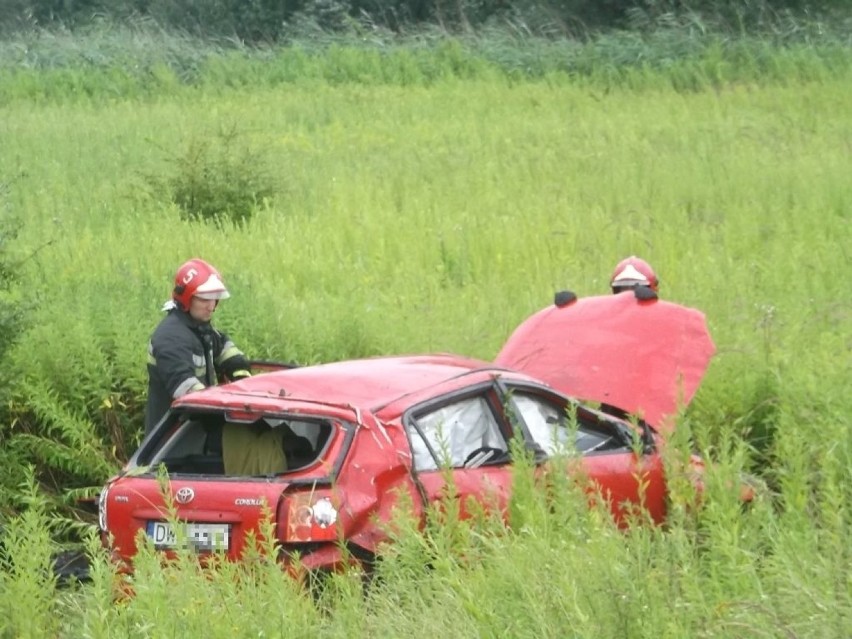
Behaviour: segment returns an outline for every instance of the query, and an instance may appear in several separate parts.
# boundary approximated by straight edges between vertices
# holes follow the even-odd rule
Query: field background
[[[6,70],[0,113],[0,201],[6,218],[20,221],[17,237],[4,236],[4,255],[19,273],[3,301],[20,312],[17,339],[2,361],[5,410],[0,456],[7,546],[18,566],[3,573],[3,636],[273,636],[317,636],[400,636],[429,633],[463,636],[846,637],[852,634],[849,527],[852,297],[848,294],[852,205],[852,76],[847,49],[829,59],[770,57],[775,74],[737,73],[722,60],[701,68],[743,79],[683,82],[683,71],[639,69],[617,77],[607,71],[583,77],[556,71],[525,79],[452,46],[405,65],[356,50],[332,51],[295,82],[287,53],[261,64],[226,55],[188,84],[168,66],[155,67],[146,91],[110,92],[125,77],[66,70],[62,94],[45,71]],[[683,425],[682,451],[693,445],[721,464],[707,513],[678,512],[668,530],[621,533],[568,501],[554,512],[522,494],[517,535],[483,538],[455,522],[403,540],[382,589],[364,601],[356,583],[342,579],[319,611],[263,562],[234,588],[231,573],[200,580],[192,569],[142,572],[137,599],[113,607],[108,567],[96,564],[95,584],[82,592],[57,594],[38,568],[50,544],[46,526],[66,537],[85,528],[55,506],[97,485],[131,453],[142,427],[146,345],[178,263],[197,255],[218,266],[233,294],[215,317],[251,357],[310,363],[388,353],[452,351],[491,360],[516,324],[567,288],[582,296],[606,293],[613,264],[630,253],[651,261],[662,280],[661,296],[705,311],[719,352]],[[262,195],[239,224],[188,221],[174,200],[175,188],[202,175],[213,186],[237,183]],[[723,487],[742,470],[760,476],[768,487],[754,510],[742,515]],[[417,567],[424,555],[449,558],[426,572]],[[234,619],[234,626],[211,624],[219,615]]]

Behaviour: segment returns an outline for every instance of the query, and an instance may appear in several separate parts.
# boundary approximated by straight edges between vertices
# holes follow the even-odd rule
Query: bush
[[[240,135],[235,128],[221,131],[214,139],[192,138],[182,153],[171,160],[175,170],[173,175],[162,178],[152,178],[151,182],[170,202],[178,206],[183,220],[243,224],[249,222],[258,204],[274,195],[277,191],[270,172],[266,167],[261,153],[250,148],[241,142]]]

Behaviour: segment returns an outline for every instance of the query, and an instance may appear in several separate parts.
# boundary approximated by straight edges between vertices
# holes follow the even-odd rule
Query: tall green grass
[[[27,219],[20,244],[42,248],[27,262],[26,297],[39,303],[26,336],[7,361],[21,382],[22,410],[41,404],[50,388],[64,409],[99,421],[118,420],[123,452],[131,449],[145,381],[144,348],[177,265],[193,254],[219,265],[235,295],[219,309],[219,322],[255,357],[313,362],[391,352],[451,350],[491,359],[516,323],[568,286],[582,295],[603,293],[612,265],[624,254],[637,253],[651,260],[662,276],[664,296],[705,310],[720,351],[695,407],[721,428],[748,427],[756,409],[790,403],[790,409],[840,403],[849,364],[843,353],[850,312],[843,291],[850,194],[847,159],[849,83],[839,80],[789,87],[732,86],[718,92],[682,94],[669,90],[601,92],[569,83],[511,85],[497,79],[417,88],[346,86],[239,89],[222,96],[201,91],[152,102],[121,101],[110,105],[10,105],[4,110],[2,175],[16,176],[9,196],[10,208]],[[150,186],[149,176],[171,176],[183,169],[173,161],[194,141],[237,128],[240,144],[261,152],[279,194],[259,207],[249,224],[231,229],[182,221],[178,209]],[[30,426],[45,428],[47,406]]]
[[[222,635],[401,636],[427,630],[470,636],[749,636],[842,637],[850,635],[850,460],[849,338],[852,316],[845,278],[849,268],[851,102],[848,51],[766,50],[759,62],[718,49],[702,58],[621,68],[593,65],[590,76],[553,70],[528,80],[449,43],[444,54],[330,50],[322,54],[269,52],[265,63],[241,53],[200,62],[204,70],[186,80],[166,63],[162,88],[127,90],[77,63],[56,69],[94,83],[92,91],[49,86],[53,71],[5,67],[0,110],[0,181],[4,213],[24,221],[14,246],[21,279],[12,294],[27,311],[24,331],[2,362],[8,420],[0,429],[4,561],[0,636],[158,636],[185,628]],[[386,576],[364,600],[356,576],[335,581],[324,604],[315,609],[273,565],[237,579],[200,577],[188,563],[158,573],[153,556],[135,599],[113,606],[111,571],[101,558],[92,588],[57,593],[43,569],[52,549],[46,531],[66,535],[81,528],[72,513],[63,521],[35,510],[33,493],[18,487],[30,464],[52,500],[41,512],[98,484],[130,454],[141,433],[146,344],[178,264],[196,254],[218,265],[233,292],[215,318],[251,356],[307,363],[399,352],[454,351],[491,360],[515,325],[566,287],[581,295],[606,294],[608,276],[618,259],[634,252],[649,260],[662,277],[662,296],[704,310],[719,351],[672,447],[683,455],[693,446],[716,462],[700,514],[687,509],[676,484],[672,520],[666,528],[616,532],[606,519],[563,503],[553,512],[521,483],[512,532],[495,534],[494,527],[435,526],[423,538],[410,531],[387,562]],[[241,225],[188,222],[163,185],[184,174],[187,148],[233,134],[237,150],[257,153],[258,167],[276,188]],[[729,488],[743,469],[762,476],[770,491],[744,514]],[[402,83],[396,55],[439,70],[453,68],[444,56],[459,56],[458,71]],[[304,57],[305,74],[276,80],[288,55]],[[448,559],[423,571],[422,558],[443,548]],[[14,608],[31,597],[31,616]]]
[[[318,30],[274,46],[249,47],[237,40],[207,40],[158,30],[149,25],[108,25],[79,32],[47,31],[24,32],[0,41],[0,105],[20,100],[38,102],[106,102],[123,97],[149,99],[203,86],[206,92],[287,85],[342,84],[428,87],[446,81],[504,79],[513,83],[532,79],[587,84],[598,89],[656,87],[690,91],[718,88],[733,82],[756,84],[784,84],[849,75],[849,22],[792,21],[788,24],[755,34],[731,33],[687,20],[655,25],[641,25],[632,31],[612,31],[581,39],[535,37],[524,29],[495,28],[455,37],[437,30],[397,35],[378,30],[331,36]]]
[[[552,490],[546,495],[534,481],[528,465],[521,461],[516,470],[509,528],[485,513],[469,521],[455,518],[452,501],[432,511],[430,524],[421,532],[409,514],[401,510],[392,525],[395,534],[369,582],[358,571],[330,577],[319,592],[305,589],[287,575],[266,553],[250,554],[243,563],[201,570],[192,556],[182,555],[166,565],[146,544],[141,547],[133,579],[120,578],[94,540],[88,545],[92,560],[92,583],[58,590],[44,569],[50,554],[46,519],[37,508],[10,524],[3,538],[7,549],[1,556],[4,613],[0,627],[5,636],[109,637],[130,636],[147,637],[199,635],[215,637],[409,636],[428,632],[464,637],[587,637],[608,636],[677,638],[687,636],[730,637],[846,637],[852,605],[849,590],[848,511],[831,497],[841,478],[834,476],[808,498],[811,505],[835,511],[818,525],[806,524],[802,513],[780,513],[764,495],[743,512],[732,483],[737,481],[736,456],[724,454],[719,465],[709,469],[707,492],[701,510],[687,505],[685,493],[674,493],[670,523],[664,527],[636,526],[626,531],[617,529],[605,509],[589,509],[587,496],[561,474],[554,473]],[[30,602],[27,615],[16,614],[13,607],[20,599]],[[689,451],[670,449],[676,456]]]

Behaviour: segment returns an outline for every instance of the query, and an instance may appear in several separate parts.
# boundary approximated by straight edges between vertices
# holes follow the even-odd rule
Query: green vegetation
[[[254,43],[281,43],[292,38],[322,31],[338,35],[355,32],[368,37],[378,31],[401,33],[433,26],[450,33],[471,33],[494,25],[543,36],[584,37],[606,30],[641,26],[651,22],[669,22],[683,15],[693,27],[723,29],[737,33],[769,30],[802,17],[812,20],[817,17],[831,23],[848,8],[846,0],[562,0],[460,0],[450,3],[437,0],[64,0],[0,0],[0,33],[18,32],[36,28],[85,28],[91,25],[141,23],[165,30]]]
[[[43,32],[0,42],[0,206],[4,222],[0,256],[2,342],[0,430],[0,636],[317,636],[402,636],[432,632],[457,636],[847,637],[852,626],[850,379],[852,315],[845,279],[849,264],[852,55],[841,35],[798,39],[690,37],[675,29],[638,36],[615,34],[586,43],[518,38],[422,39],[386,47],[352,43],[255,50],[126,32],[77,38]],[[614,262],[633,252],[651,261],[662,277],[662,295],[706,312],[719,352],[671,447],[674,456],[695,447],[715,462],[702,511],[686,509],[690,497],[676,482],[670,526],[622,532],[579,502],[568,485],[552,510],[520,473],[511,529],[443,521],[422,535],[401,524],[400,542],[365,599],[357,574],[332,580],[317,607],[275,566],[261,559],[203,576],[188,559],[162,571],[153,555],[142,559],[135,598],[113,605],[114,576],[102,556],[87,588],[57,591],[45,568],[55,539],[75,538],[89,527],[71,508],[75,497],[95,489],[132,452],[141,432],[146,346],[177,264],[196,254],[219,266],[234,295],[218,310],[218,321],[252,357],[308,363],[386,353],[452,351],[490,359],[516,324],[567,287],[582,295],[604,294]],[[743,469],[761,477],[770,489],[745,513],[728,488]],[[210,224],[188,213],[178,187],[190,183],[223,207]]]
[[[534,37],[522,30],[493,29],[451,38],[441,30],[399,36],[380,31],[333,36],[320,31],[301,36],[284,46],[249,47],[236,40],[211,40],[160,33],[144,26],[119,26],[82,33],[31,31],[0,41],[0,105],[17,102],[105,104],[124,97],[149,100],[161,97],[191,96],[198,89],[209,95],[241,89],[354,85],[373,86],[429,87],[455,80],[504,80],[510,83],[523,83],[531,79],[603,90],[665,88],[681,91],[720,89],[733,83],[785,85],[849,75],[849,22],[789,21],[763,34],[735,34],[714,30],[685,18],[625,31],[610,31],[587,41]]]

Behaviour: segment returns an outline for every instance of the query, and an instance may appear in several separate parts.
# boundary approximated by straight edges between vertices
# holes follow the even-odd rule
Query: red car
[[[558,303],[532,316],[515,331],[494,363],[452,355],[383,357],[275,371],[183,396],[141,445],[121,473],[108,481],[99,498],[99,520],[103,538],[118,558],[131,564],[141,530],[163,551],[184,543],[200,553],[218,551],[239,559],[251,534],[257,535],[264,513],[271,516],[283,559],[298,552],[306,569],[336,569],[344,560],[340,539],[353,557],[369,564],[386,537],[380,522],[388,521],[402,494],[420,513],[444,491],[449,467],[458,495],[505,507],[511,491],[511,439],[531,450],[538,464],[566,449],[580,453],[583,473],[602,491],[616,517],[641,500],[651,518],[659,522],[666,516],[667,488],[659,447],[679,403],[686,405],[697,387],[714,350],[702,313],[673,304],[626,293],[578,300],[569,295],[557,296]],[[576,402],[575,396],[603,404],[604,410],[642,415],[645,420],[636,424]],[[156,470],[163,465],[168,472],[168,490],[177,519],[169,516]],[[576,411],[576,424],[569,428],[567,415]]]

